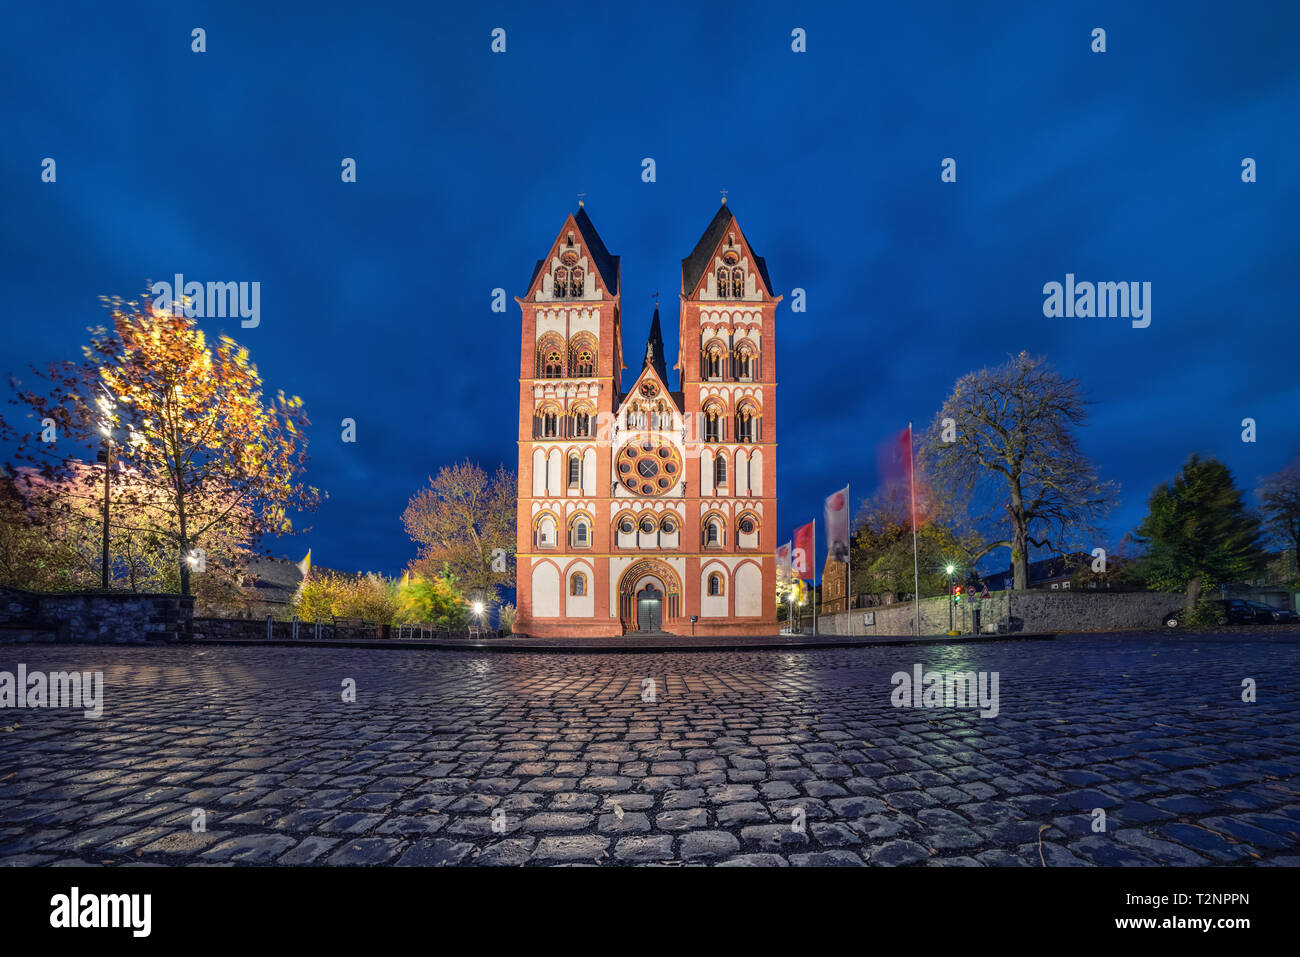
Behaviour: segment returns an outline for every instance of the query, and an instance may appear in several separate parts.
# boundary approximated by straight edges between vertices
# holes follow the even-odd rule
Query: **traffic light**
[[[962,596],[962,585],[956,585],[953,592],[954,598],[954,603],[960,603]]]

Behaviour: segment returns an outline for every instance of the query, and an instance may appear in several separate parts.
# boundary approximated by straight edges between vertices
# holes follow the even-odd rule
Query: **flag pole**
[[[813,635],[817,636],[817,611],[818,597],[815,566],[816,542],[816,533],[815,518],[814,516],[813,527],[813,545],[811,562],[813,605]]]
[[[909,465],[910,479],[911,521],[913,533],[914,557],[914,634],[919,638],[921,624],[919,598],[919,560],[917,540],[916,501],[914,459],[914,434],[911,420],[909,421],[908,432]]]
[[[851,482],[846,488],[846,498],[845,507],[847,511],[849,536],[848,545],[846,577],[846,615],[848,619],[849,635],[853,636],[855,631],[851,605],[851,555],[852,537]]]

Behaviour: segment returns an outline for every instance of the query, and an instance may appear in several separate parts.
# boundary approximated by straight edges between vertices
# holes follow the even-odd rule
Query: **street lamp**
[[[481,601],[475,601],[472,605],[472,611],[474,615],[479,621],[479,627],[481,633],[484,624],[483,619],[485,609],[485,604]]]

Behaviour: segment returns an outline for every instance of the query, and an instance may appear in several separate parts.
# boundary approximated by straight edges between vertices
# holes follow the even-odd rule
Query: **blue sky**
[[[1295,345],[1300,75],[1296,4],[1221,3],[951,4],[654,4],[209,4],[117,2],[111,5],[27,4],[9,10],[0,39],[0,194],[5,372],[78,354],[86,326],[103,321],[98,294],[140,295],[147,276],[262,282],[261,326],[204,320],[249,346],[269,388],[302,395],[313,424],[310,481],[330,492],[307,537],[275,549],[334,567],[398,572],[414,553],[399,520],[406,501],[443,463],[515,464],[519,312],[491,313],[493,288],[518,296],[581,192],[609,250],[622,257],[625,352],[641,353],[656,290],[673,302],[684,258],[715,213],[721,188],[781,293],[806,289],[807,313],[778,312],[781,534],[819,514],[823,495],[852,482],[855,500],[875,489],[876,447],[912,419],[928,423],[958,376],[1024,349],[1044,354],[1097,402],[1082,447],[1122,490],[1108,525],[1113,545],[1143,517],[1147,495],[1194,451],[1222,457],[1247,489],[1300,449],[1300,348]],[[1137,330],[1121,319],[1045,319],[1042,286],[1070,272],[1082,280],[1152,282],[1152,325]],[[358,183],[340,182],[341,158],[357,158]],[[338,422],[355,417],[359,441],[342,444]],[[957,159],[957,183],[940,183],[942,158]],[[1242,157],[1258,161],[1258,183],[1241,182]],[[207,30],[207,53],[190,52],[191,28]],[[42,158],[57,159],[57,183],[40,182]],[[1090,52],[1092,28],[1107,30],[1107,53]],[[1256,418],[1258,442],[1242,443],[1240,421]],[[489,51],[494,27],[506,29],[507,53]],[[793,28],[807,30],[807,53],[790,51]],[[656,159],[657,182],[641,182],[642,158]],[[675,360],[675,316],[670,309],[664,335]]]

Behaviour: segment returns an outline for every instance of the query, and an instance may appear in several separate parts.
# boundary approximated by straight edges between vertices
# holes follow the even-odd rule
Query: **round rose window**
[[[619,451],[615,466],[617,478],[628,491],[647,496],[660,496],[670,492],[679,485],[682,472],[681,455],[674,446],[657,442],[647,438],[639,438]]]

